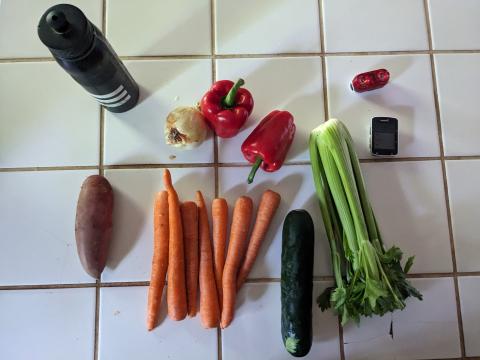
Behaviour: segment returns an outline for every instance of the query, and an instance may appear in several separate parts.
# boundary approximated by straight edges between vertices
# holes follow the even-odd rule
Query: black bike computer
[[[386,156],[397,155],[398,151],[398,121],[396,118],[386,117],[374,117],[372,120],[370,135],[370,146],[372,155],[379,156]]]

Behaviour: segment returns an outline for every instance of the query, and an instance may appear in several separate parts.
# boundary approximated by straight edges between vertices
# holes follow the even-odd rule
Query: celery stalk
[[[409,258],[404,268],[401,267],[402,252],[396,247],[385,250],[374,214],[370,203],[352,139],[344,124],[334,119],[322,124],[310,133],[309,148],[315,187],[330,247],[333,271],[335,278],[335,287],[328,289],[317,299],[322,309],[332,307],[341,317],[343,325],[350,320],[359,322],[361,316],[381,315],[405,307],[405,299],[412,296],[422,299],[421,295],[406,279],[406,272],[412,266],[413,258]]]

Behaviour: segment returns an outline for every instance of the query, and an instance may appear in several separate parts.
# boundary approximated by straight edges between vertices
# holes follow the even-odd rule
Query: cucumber
[[[312,343],[312,302],[313,280],[314,242],[314,228],[311,216],[304,210],[293,210],[287,214],[283,224],[281,266],[281,333],[286,350],[295,357],[303,357],[309,353]]]

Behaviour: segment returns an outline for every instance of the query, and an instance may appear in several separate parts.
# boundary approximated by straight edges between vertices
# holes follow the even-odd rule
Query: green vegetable
[[[422,296],[406,279],[406,274],[413,263],[413,257],[408,259],[404,269],[401,265],[402,253],[398,246],[385,250],[372,208],[369,202],[352,138],[344,124],[333,118],[312,131],[310,135],[309,146],[313,175],[322,215],[330,246],[332,263],[336,286],[326,290],[318,299],[319,306],[324,310],[331,307],[341,316],[342,325],[352,319],[358,324],[361,316],[383,315],[388,312],[404,308],[406,298],[412,296],[421,300]]]
[[[293,210],[287,214],[283,224],[282,243],[281,294],[281,330],[283,340],[286,350],[294,356],[299,357],[307,355],[312,345],[312,302],[314,239],[314,229],[312,219],[306,210]]]

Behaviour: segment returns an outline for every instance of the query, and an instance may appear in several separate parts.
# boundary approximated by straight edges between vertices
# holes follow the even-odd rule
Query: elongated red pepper
[[[245,83],[243,79],[239,79],[235,84],[229,80],[223,80],[215,82],[207,93],[202,98],[200,104],[201,111],[206,118],[208,122],[218,136],[224,138],[229,138],[235,136],[246,121],[253,109],[254,103],[251,93],[246,89],[241,87]]]
[[[242,144],[241,149],[244,156],[253,166],[248,178],[248,184],[252,183],[257,170],[261,166],[264,171],[271,172],[278,170],[282,165],[285,159],[294,137],[296,128],[292,114],[287,111],[274,110],[263,119],[246,139]]]

